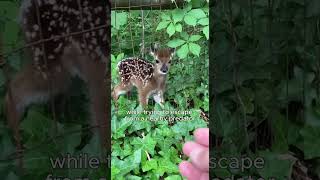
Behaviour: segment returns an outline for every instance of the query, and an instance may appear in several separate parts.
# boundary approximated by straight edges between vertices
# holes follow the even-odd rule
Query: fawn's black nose
[[[162,71],[160,72],[167,73],[168,71],[168,67],[165,65],[163,65],[160,70]]]

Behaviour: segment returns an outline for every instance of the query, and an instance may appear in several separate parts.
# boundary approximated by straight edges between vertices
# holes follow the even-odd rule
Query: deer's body
[[[163,105],[164,101],[163,95],[165,91],[166,80],[168,71],[170,67],[171,60],[174,53],[174,49],[159,49],[155,46],[152,46],[151,53],[157,61],[155,63],[151,63],[143,59],[139,58],[128,58],[123,60],[118,63],[119,75],[121,81],[120,84],[115,87],[113,93],[113,97],[115,101],[118,99],[119,95],[123,94],[131,90],[134,85],[138,89],[139,97],[139,101],[142,106],[146,106],[148,103],[149,96],[153,96],[154,100],[161,105]]]
[[[108,144],[107,139],[108,134],[106,125],[108,116],[107,112],[107,95],[108,91],[106,82],[108,54],[109,54],[110,32],[108,25],[110,6],[107,1],[95,0],[26,0],[22,3],[20,20],[26,39],[26,43],[32,43],[47,40],[42,43],[36,43],[29,49],[33,59],[32,63],[24,67],[9,84],[6,99],[6,106],[8,125],[13,129],[19,152],[22,149],[19,131],[19,122],[28,106],[35,103],[45,102],[59,94],[67,92],[73,76],[79,76],[87,85],[89,90],[90,104],[90,109],[92,117],[92,125],[99,127],[99,133],[102,145]],[[72,35],[69,33],[77,33]],[[60,38],[57,36],[65,36]]]

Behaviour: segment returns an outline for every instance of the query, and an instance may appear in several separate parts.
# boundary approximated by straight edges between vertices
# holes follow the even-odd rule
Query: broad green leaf
[[[156,29],[156,31],[161,30],[167,27],[170,22],[171,21],[161,21],[158,25]]]
[[[193,43],[189,43],[189,49],[191,53],[199,57],[201,48],[200,45]]]
[[[204,30],[202,30],[208,41],[209,39],[209,26],[207,26],[202,29]]]
[[[158,163],[158,167],[156,171],[158,173],[162,176],[165,173],[177,173],[179,172],[178,167],[176,164],[172,163],[169,159],[165,158],[160,158],[162,159],[159,159]]]
[[[165,13],[162,13],[161,18],[166,21],[171,21],[171,19],[169,15]]]
[[[300,130],[300,133],[303,139],[303,141],[299,143],[299,146],[298,146],[304,153],[305,159],[311,159],[315,158],[320,157],[320,153],[318,149],[318,148],[320,145],[320,128],[309,126]]]
[[[76,147],[80,144],[81,140],[81,125],[64,125],[61,127],[63,134],[69,134],[64,136],[66,137],[58,140],[60,148],[59,149],[63,150],[64,153],[69,153],[73,154],[75,150]],[[74,133],[70,133],[66,131],[76,132]]]
[[[176,9],[172,11],[172,16],[174,24],[175,23],[182,21],[184,16],[184,11],[181,9]]]
[[[152,155],[154,154],[154,150],[156,143],[156,141],[152,139],[153,138],[149,136],[151,135],[148,135],[143,138],[137,137],[133,138],[132,142],[130,143],[136,148],[140,148],[144,151],[146,151]]]
[[[189,35],[185,32],[181,32],[180,34],[183,39],[187,41],[189,40]]]
[[[22,130],[23,130],[31,136],[35,136],[43,138],[45,138],[47,134],[48,136],[48,131],[47,131],[51,126],[51,122],[48,118],[48,117],[41,113],[32,109],[30,110],[29,111],[27,117],[22,121],[21,126]]]
[[[111,62],[116,62],[116,59],[114,55],[112,53],[111,55]]]
[[[182,25],[180,24],[176,24],[175,26],[175,30],[178,32],[182,32]]]
[[[177,54],[180,59],[182,59],[186,57],[187,57],[188,53],[189,53],[189,49],[188,44],[184,44],[182,47],[177,50]]]
[[[117,13],[119,12],[112,11],[111,14],[111,24],[114,28],[119,29],[120,29],[120,27],[126,24],[127,24],[127,13],[125,12]]]
[[[205,26],[209,25],[209,18],[203,18],[199,20],[198,23],[199,24]]]
[[[126,175],[126,180],[141,180],[142,178],[142,177],[131,175],[127,176]]]
[[[170,47],[173,48],[175,48],[184,44],[186,41],[185,41],[181,39],[174,39],[170,41],[166,44]]]
[[[113,138],[117,139],[123,137],[125,137],[125,132],[129,126],[133,123],[133,121],[125,119],[123,119],[119,122],[117,122],[116,126],[115,124],[116,128],[117,129],[115,129],[113,134]]]
[[[184,19],[185,23],[192,26],[195,26],[197,22],[197,19],[191,15],[190,16],[189,14],[185,16]]]
[[[152,160],[147,160],[142,166],[142,171],[144,172],[152,170],[156,170],[158,166],[157,161],[156,159],[150,159]]]
[[[287,179],[291,177],[292,169],[292,167],[295,162],[294,160],[286,159],[281,159],[281,157],[278,153],[266,151],[262,152],[260,152],[260,157],[263,157],[264,161],[265,161],[264,166],[263,168],[259,169],[258,170],[259,174],[265,179],[276,177],[280,179]]]
[[[188,15],[190,15],[198,19],[204,18],[207,17],[207,16],[203,10],[201,9],[194,9],[190,11],[189,10]]]
[[[117,62],[121,61],[124,57],[124,53],[120,53],[117,57]]]
[[[170,23],[168,27],[167,28],[167,32],[169,35],[170,38],[175,32],[175,27],[173,23]]]
[[[189,41],[194,42],[199,40],[202,36],[198,35],[192,35],[191,37],[190,35]]]

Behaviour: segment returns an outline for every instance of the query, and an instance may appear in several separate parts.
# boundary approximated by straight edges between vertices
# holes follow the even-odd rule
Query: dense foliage
[[[319,55],[320,51],[320,31],[319,27],[320,1],[316,0],[301,1],[297,0],[224,0],[213,3],[211,14],[213,18],[212,31],[213,45],[209,48],[214,51],[211,55],[215,71],[212,89],[215,95],[213,114],[214,118],[210,125],[215,136],[214,157],[235,157],[248,156],[252,158],[259,156],[265,158],[265,165],[263,169],[250,168],[242,172],[238,169],[213,169],[213,174],[218,177],[229,177],[233,174],[239,177],[250,175],[254,177],[274,177],[278,179],[289,179],[292,175],[292,179],[320,179],[320,173],[320,133],[320,101],[319,97],[320,67]]]
[[[192,131],[199,127],[206,127],[207,122],[199,115],[202,113],[208,113],[209,108],[208,87],[208,65],[209,67],[207,43],[209,32],[208,4],[202,1],[201,6],[190,2],[186,2],[185,8],[175,8],[171,10],[137,10],[125,11],[117,10],[112,12],[112,85],[114,86],[119,83],[118,74],[116,66],[119,61],[126,57],[139,56],[143,56],[152,63],[154,59],[147,54],[151,43],[158,42],[164,47],[173,47],[177,50],[170,69],[167,82],[167,89],[165,93],[165,98],[166,102],[163,109],[157,104],[150,106],[149,110],[154,112],[175,111],[190,111],[191,114],[183,115],[193,120],[171,122],[165,121],[159,121],[159,118],[167,115],[159,115],[155,114],[150,117],[156,121],[145,120],[148,116],[144,114],[128,114],[127,111],[138,111],[142,109],[138,104],[137,92],[134,89],[130,96],[120,96],[118,103],[118,111],[114,107],[114,102],[112,102],[112,175],[112,179],[158,179],[162,178],[170,180],[177,179],[181,179],[178,170],[178,163],[186,159],[182,152],[182,144],[187,140],[192,140]],[[171,116],[183,116],[180,113]],[[191,8],[196,6],[200,6],[199,8]]]

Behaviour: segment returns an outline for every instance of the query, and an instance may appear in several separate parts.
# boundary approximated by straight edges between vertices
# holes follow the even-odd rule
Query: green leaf
[[[138,137],[134,138],[133,139],[131,143],[136,148],[140,148],[145,151],[146,151],[152,155],[154,154],[154,150],[156,143],[156,141],[151,138],[150,135],[148,135],[143,138]]]
[[[113,27],[119,30],[121,26],[125,25],[126,23],[127,25],[127,18],[128,20],[127,14],[126,12],[122,12],[120,13],[113,11],[111,13],[111,23],[112,27]]]
[[[202,29],[204,30],[202,30],[208,41],[209,39],[209,26],[207,26]]]
[[[122,119],[121,119],[120,123],[119,121],[112,124],[116,124],[113,126],[117,129],[114,129],[113,138],[117,139],[123,137],[125,137],[125,132],[129,126],[134,122],[130,120],[128,120],[126,118]]]
[[[300,130],[300,133],[303,139],[303,141],[299,143],[299,146],[298,146],[304,153],[305,159],[311,159],[320,157],[320,152],[318,149],[318,148],[320,145],[320,128],[312,127],[311,125]]]
[[[162,159],[159,159],[158,163],[158,167],[156,171],[158,173],[159,173],[162,177],[164,173],[177,173],[179,172],[178,167],[176,164],[172,163],[169,159],[165,158],[160,158]]]
[[[209,25],[209,18],[202,18],[204,19],[200,19],[198,22],[198,24],[205,26]]]
[[[112,160],[112,165],[113,165],[112,169],[115,168],[119,169],[113,173],[117,173],[119,176],[123,176],[133,170],[139,167],[139,166],[141,162],[141,152],[142,154],[141,148],[137,148],[133,155],[128,157],[123,160],[119,160],[117,157],[113,157]]]
[[[202,36],[198,35],[192,35],[191,37],[190,35],[189,41],[194,42],[199,40]]]
[[[185,32],[181,32],[180,34],[183,39],[187,41],[189,40],[189,35]]]
[[[186,41],[181,39],[174,39],[170,41],[166,44],[170,47],[173,48],[175,48],[184,44]]]
[[[201,9],[193,9],[187,13],[189,14],[187,15],[190,15],[194,17],[195,18],[199,19],[207,17],[207,16],[203,10]]]
[[[187,44],[184,44],[182,47],[177,50],[177,54],[180,59],[182,59],[186,57],[187,57],[189,50],[189,48]]]
[[[197,19],[194,17],[188,14],[188,16],[187,14],[184,18],[185,23],[192,26],[195,26],[197,22]]]
[[[62,149],[64,153],[74,153],[76,147],[80,144],[81,140],[81,125],[60,125],[59,123],[59,128],[61,132],[62,135],[69,133],[66,131],[73,132],[73,131],[76,133],[70,133],[66,136],[65,137],[58,140],[60,148],[58,149]]]
[[[156,29],[156,31],[161,30],[167,27],[170,22],[171,21],[161,21],[158,25]]]
[[[161,16],[162,20],[168,21],[171,21],[171,19],[169,15],[165,13],[161,13],[163,14]]]
[[[179,175],[173,175],[166,177],[165,180],[182,180],[181,176]]]
[[[176,9],[174,10],[173,10],[172,14],[173,22],[176,23],[182,21],[184,16],[184,11],[181,9]]]
[[[124,53],[120,53],[117,57],[117,62],[121,61],[124,57]]]
[[[176,24],[175,26],[175,30],[178,32],[182,32],[182,25],[180,24]]]
[[[264,168],[258,169],[259,174],[265,179],[276,177],[280,179],[289,179],[287,178],[291,177],[292,167],[294,163],[294,160],[287,159],[281,159],[279,153],[270,152],[268,151],[263,151],[265,152],[260,152],[260,157],[264,157],[263,158],[265,162]]]
[[[22,121],[21,126],[22,129],[31,136],[37,136],[43,138],[45,138],[45,134],[46,136],[48,133],[47,128],[48,130],[51,126],[51,124],[48,118],[41,113],[32,109],[30,110],[29,111],[27,117]]]
[[[191,53],[199,57],[201,48],[198,44],[193,43],[189,43],[189,49]]]
[[[171,24],[167,27],[167,32],[169,35],[170,38],[175,32],[175,27],[173,23],[169,23]]]
[[[142,165],[142,171],[144,172],[152,170],[156,170],[158,167],[157,161],[156,159],[152,159],[147,161]]]
[[[126,180],[141,180],[142,178],[138,176],[128,175],[130,176],[126,176]]]

